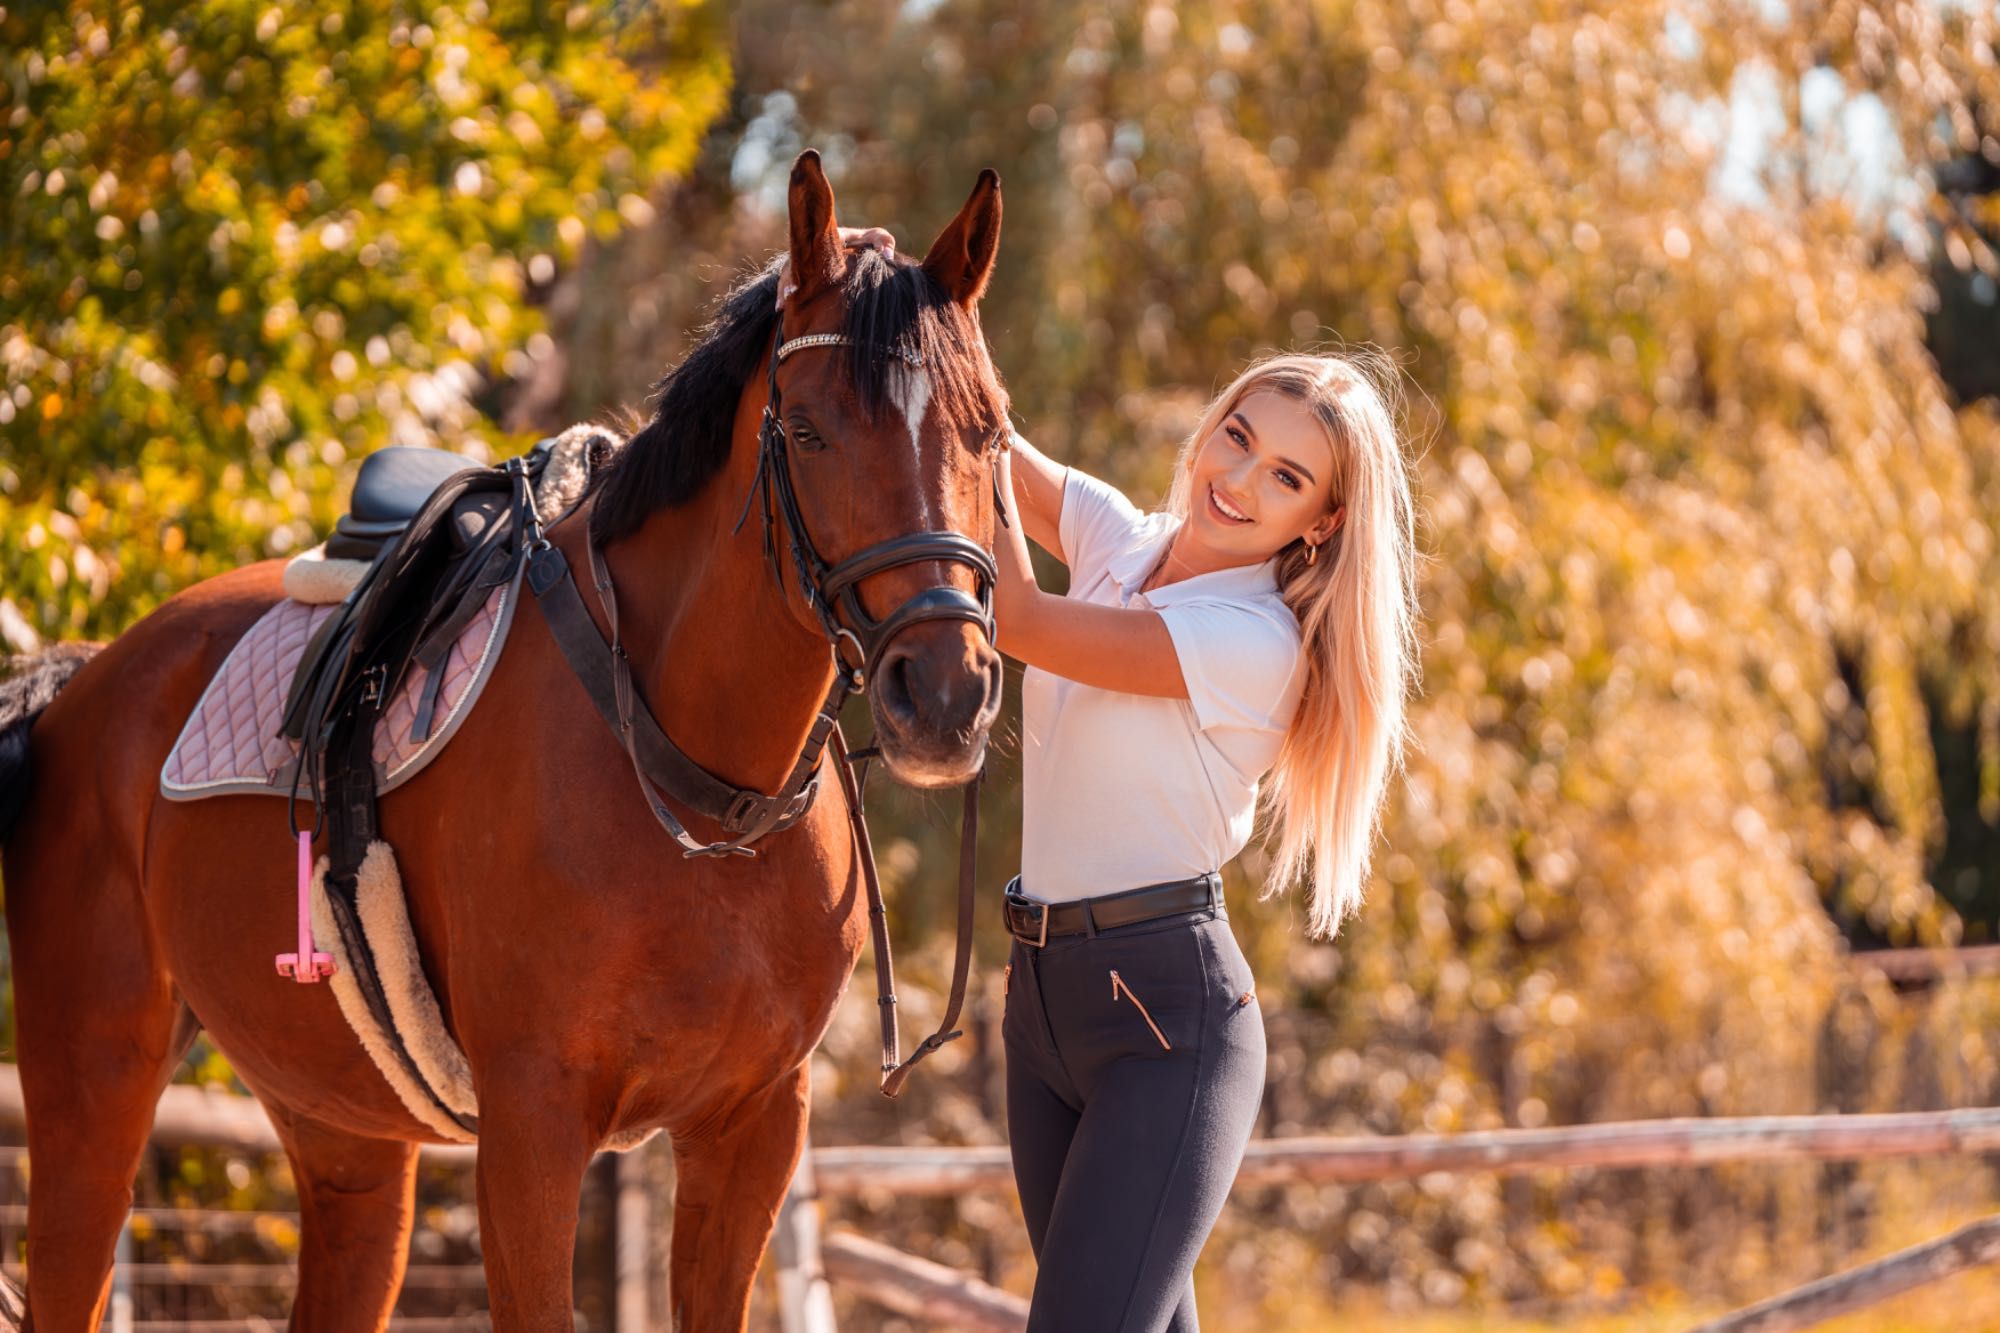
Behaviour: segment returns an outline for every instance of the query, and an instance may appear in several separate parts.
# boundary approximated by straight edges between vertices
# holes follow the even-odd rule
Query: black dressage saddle
[[[328,558],[372,561],[386,543],[401,533],[433,494],[456,473],[479,465],[472,460],[446,450],[411,446],[388,446],[365,457],[360,466],[347,513],[338,520],[325,546]]]
[[[392,445],[363,459],[347,514],[341,516],[327,545],[328,556],[370,561],[359,583],[308,643],[288,692],[281,733],[305,746],[301,770],[319,798],[328,779],[363,779],[373,786],[372,764],[361,774],[342,773],[333,737],[388,701],[414,667],[429,669],[411,738],[426,740],[443,672],[437,669],[464,627],[482,610],[493,589],[512,580],[526,554],[521,533],[534,527],[532,488],[549,458],[551,441],[543,441],[527,454],[491,468],[449,451]]]
[[[442,449],[392,445],[367,456],[360,466],[347,513],[339,518],[326,544],[327,557],[369,562],[368,570],[337,613],[309,641],[288,692],[282,734],[307,744],[308,751],[342,710],[335,697],[359,687],[363,672],[375,675],[370,687],[386,699],[414,665],[434,668],[495,585],[510,578],[520,559],[514,524],[549,454],[546,440],[527,455],[496,468]],[[433,669],[413,739],[424,740],[442,673]]]

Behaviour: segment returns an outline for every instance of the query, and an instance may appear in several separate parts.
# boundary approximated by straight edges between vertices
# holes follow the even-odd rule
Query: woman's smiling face
[[[1327,432],[1304,403],[1271,389],[1251,389],[1235,405],[1204,442],[1193,463],[1189,499],[1190,536],[1235,562],[1267,558],[1301,536],[1317,545],[1330,537],[1342,520],[1340,510],[1329,511],[1335,459]]]

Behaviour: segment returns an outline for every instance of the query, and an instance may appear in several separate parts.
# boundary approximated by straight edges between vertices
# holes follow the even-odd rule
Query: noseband
[[[810,348],[853,346],[851,339],[837,334],[811,334],[785,341],[780,319],[769,360],[768,391],[760,425],[758,468],[733,531],[739,531],[760,491],[764,502],[764,546],[773,577],[782,585],[776,550],[773,495],[788,532],[799,589],[818,619],[852,691],[860,691],[872,677],[885,648],[903,629],[930,620],[963,620],[978,626],[990,642],[994,637],[992,597],[997,572],[993,556],[980,544],[955,531],[922,531],[889,538],[831,565],[822,558],[801,513],[792,477],[777,372],[785,357]],[[953,585],[937,585],[919,592],[881,620],[869,616],[858,597],[858,583],[875,574],[907,564],[951,560],[972,567],[976,580],[977,598]],[[998,468],[991,468],[996,512],[1003,525],[1008,521],[999,489]],[[1003,424],[987,451],[989,459],[1011,440]],[[915,353],[896,351],[913,372],[922,365]]]

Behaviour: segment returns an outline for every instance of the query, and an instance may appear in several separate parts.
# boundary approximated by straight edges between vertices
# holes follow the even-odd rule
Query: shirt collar
[[[1160,585],[1143,594],[1150,606],[1159,607],[1201,596],[1246,597],[1277,593],[1276,556],[1256,564],[1231,566]],[[1108,561],[1106,570],[1128,600],[1145,579],[1184,520],[1166,511],[1146,514],[1132,541]]]

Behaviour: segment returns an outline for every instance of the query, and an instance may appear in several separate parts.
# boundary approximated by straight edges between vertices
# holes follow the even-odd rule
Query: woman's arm
[[[1187,699],[1188,692],[1174,644],[1163,617],[1155,610],[1103,606],[1045,593],[1035,581],[1024,533],[1025,523],[999,527],[996,542],[997,579],[995,589],[996,646],[1018,660],[1072,680],[1106,690]],[[1024,480],[1010,476],[1011,458],[1025,447],[1019,439],[1000,459],[1003,477],[1020,496]],[[1056,468],[1055,497],[1059,514],[1062,468],[1035,454],[1042,464]]]
[[[1060,545],[1060,518],[1067,467],[1045,456],[1020,435],[1013,434],[1009,452],[1014,460],[1012,494],[1016,511],[1021,515],[1027,536],[1067,566],[1070,557]]]

